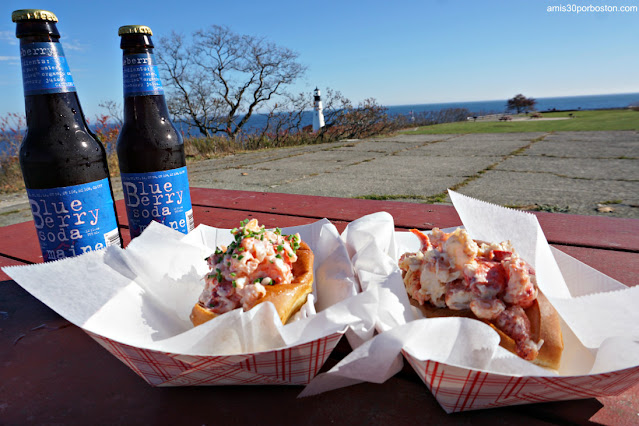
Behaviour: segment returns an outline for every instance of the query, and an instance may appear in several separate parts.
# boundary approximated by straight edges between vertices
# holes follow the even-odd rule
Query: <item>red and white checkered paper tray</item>
[[[568,325],[564,322],[562,326],[565,348],[558,374],[540,368],[534,373],[529,364],[507,353],[497,356],[498,352],[507,352],[497,345],[492,359],[474,368],[469,368],[468,363],[448,362],[440,362],[414,348],[414,342],[406,343],[401,352],[447,413],[454,412],[523,404],[619,395],[639,382],[639,350],[633,336],[616,336],[614,331],[595,348],[589,349],[583,344]],[[577,268],[585,271],[591,279],[609,281],[612,288],[609,295],[636,297],[630,289],[623,289],[621,285],[556,249],[552,249],[561,270],[569,280]],[[574,290],[585,282],[578,280],[566,283]],[[595,293],[588,297],[602,296]],[[499,339],[495,339],[494,344],[498,344]],[[622,309],[618,314],[625,315]],[[427,338],[428,332],[421,336]]]
[[[5,272],[20,285],[59,314],[82,329],[151,385],[158,386],[272,384],[298,385],[307,383],[316,375],[344,332],[365,337],[372,327],[373,315],[356,317],[350,312],[362,311],[359,305],[371,306],[371,301],[357,294],[358,286],[348,254],[335,227],[327,219],[309,225],[282,229],[283,233],[299,233],[314,252],[314,290],[307,303],[290,323],[283,327],[272,304],[261,304],[249,311],[235,310],[197,327],[192,326],[189,315],[203,287],[202,277],[208,270],[205,259],[217,245],[231,243],[230,231],[201,226],[186,236],[154,222],[124,250],[113,247],[74,258],[43,264],[5,268]]]
[[[213,385],[253,385],[257,384],[288,385],[303,385],[308,383],[318,372],[342,336],[342,331],[309,342],[282,349],[249,354],[222,356],[192,356],[156,351],[123,344],[93,333],[88,332],[97,342],[139,375],[152,386],[190,386]]]
[[[356,349],[328,372],[317,376],[302,394],[309,395],[338,387],[345,378],[351,383],[359,381],[384,382],[402,367],[397,357],[404,356],[446,411],[452,412],[521,404],[616,395],[639,382],[639,312],[639,286],[629,288],[548,245],[534,215],[510,210],[472,199],[450,191],[451,198],[467,230],[473,238],[488,241],[510,240],[519,254],[536,268],[538,285],[557,310],[562,320],[562,329],[565,347],[559,372],[550,371],[523,360],[499,346],[499,337],[488,325],[465,318],[442,318],[420,319],[421,313],[410,306],[396,262],[402,253],[419,249],[420,243],[413,234],[404,232],[380,237],[380,242],[359,248],[369,251],[366,263],[353,256],[353,263],[363,288],[378,287],[387,289],[393,296],[380,303],[380,322],[386,324],[385,331]],[[361,235],[376,229],[392,229],[387,216],[371,215],[349,224],[345,241],[350,253],[353,240],[365,240]],[[385,271],[376,265],[388,262]]]
[[[447,413],[524,404],[619,395],[639,382],[639,366],[600,374],[568,376],[525,376],[498,374],[427,360],[420,359],[403,350],[402,353]]]

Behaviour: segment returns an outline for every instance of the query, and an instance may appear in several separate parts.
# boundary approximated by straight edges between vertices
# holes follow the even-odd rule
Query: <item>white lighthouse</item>
[[[323,110],[322,104],[320,96],[320,92],[317,87],[314,92],[314,102],[313,125],[313,132],[317,132],[323,127],[325,126],[324,118],[322,110]]]

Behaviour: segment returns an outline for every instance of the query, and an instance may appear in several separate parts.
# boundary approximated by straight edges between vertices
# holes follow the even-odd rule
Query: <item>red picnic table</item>
[[[224,386],[156,388],[150,386],[88,336],[25,291],[5,274],[0,273],[0,424],[69,424],[73,423],[110,424],[230,424],[386,424],[412,422],[443,424],[473,423],[488,424],[524,423],[528,424],[569,423],[639,424],[639,384],[618,396],[515,406],[493,409],[446,414],[407,362],[401,372],[383,384],[365,383],[302,399],[296,398],[303,388],[296,386]],[[210,189],[190,188],[196,223],[231,229],[245,218],[255,218],[268,227],[286,227],[311,223],[323,218],[330,219],[341,232],[349,222],[367,214],[382,211],[392,213],[397,230],[443,228],[461,225],[460,219],[452,206]],[[639,220],[535,212],[550,245],[629,286],[635,285],[639,270]],[[0,228],[0,266],[25,265],[42,262],[33,221]],[[343,338],[329,358],[323,370],[332,367],[351,350]],[[117,208],[125,244],[129,241],[123,202],[119,200]]]

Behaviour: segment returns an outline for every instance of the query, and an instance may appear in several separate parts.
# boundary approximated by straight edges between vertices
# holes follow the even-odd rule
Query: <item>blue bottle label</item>
[[[164,91],[162,85],[157,64],[156,65],[154,54],[150,53],[144,53],[142,54],[131,54],[123,55],[123,78],[124,96],[157,95],[163,95]]]
[[[45,262],[79,255],[89,251],[98,250],[110,245],[121,244],[108,178],[101,180],[84,184],[48,189],[27,189],[28,196],[41,249]]]
[[[76,91],[73,79],[61,44],[56,42],[36,42],[22,45],[20,49],[24,91],[24,95],[48,94],[53,93],[74,92]]]
[[[161,223],[185,234],[194,229],[193,212],[191,203],[187,171],[186,166],[176,169],[145,173],[121,173],[122,182],[131,238],[138,237],[152,220]]]

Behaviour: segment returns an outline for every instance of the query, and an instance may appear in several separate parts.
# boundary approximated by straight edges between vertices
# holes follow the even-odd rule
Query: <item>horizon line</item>
[[[496,102],[501,101],[506,101],[509,99],[487,99],[472,101],[448,101],[420,103],[400,104],[379,104],[382,106],[403,106],[426,105],[446,104],[469,103]],[[532,98],[536,100],[543,99],[570,98],[584,97],[597,96],[604,96],[627,95],[639,95],[639,90],[638,92],[608,93],[598,93],[594,94],[574,95],[552,96],[534,97]]]

